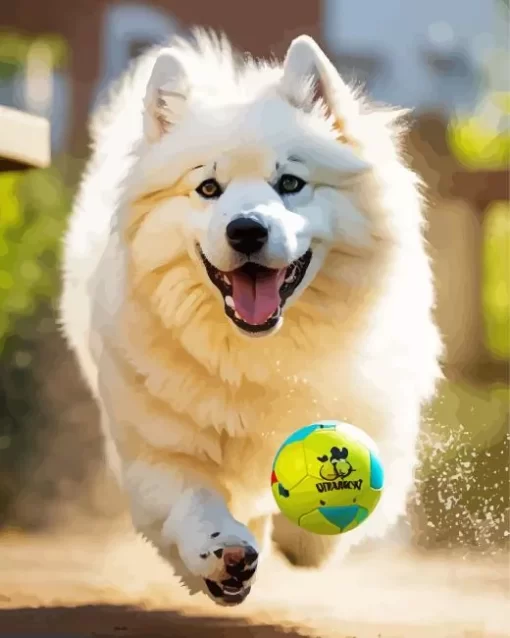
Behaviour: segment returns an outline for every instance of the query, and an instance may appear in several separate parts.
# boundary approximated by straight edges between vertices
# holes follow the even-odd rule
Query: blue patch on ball
[[[382,466],[380,462],[376,456],[370,451],[370,488],[377,490],[382,490],[384,483],[384,471]]]

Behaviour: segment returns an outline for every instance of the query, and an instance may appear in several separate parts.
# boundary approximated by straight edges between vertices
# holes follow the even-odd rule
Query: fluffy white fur
[[[376,512],[366,523],[339,540],[344,549],[366,537],[382,535],[403,512],[412,481],[421,406],[432,396],[439,371],[440,340],[432,318],[433,284],[422,236],[421,204],[416,176],[402,163],[398,150],[397,111],[371,108],[344,83],[314,40],[303,35],[292,43],[283,65],[236,58],[225,39],[198,32],[193,43],[179,39],[140,58],[93,121],[93,153],[77,198],[65,241],[64,284],[61,307],[63,328],[101,409],[107,456],[128,495],[134,524],[174,565],[191,591],[204,590],[219,603],[240,603],[249,591],[256,565],[255,554],[267,541],[275,508],[268,486],[272,459],[281,439],[298,427],[322,418],[344,419],[362,427],[377,441],[386,471],[386,488]],[[284,268],[310,248],[314,254],[305,277],[284,308],[283,321],[266,336],[254,339],[242,333],[225,314],[222,297],[207,275],[196,246],[216,268],[226,272],[238,267],[242,259],[225,241],[225,226],[236,214],[254,210],[268,222],[269,239],[257,261],[272,268]],[[320,564],[332,544],[279,521],[278,539],[285,552],[300,564]],[[301,193],[280,197],[271,185],[281,173],[293,173],[307,182]],[[204,200],[195,191],[201,181],[213,176],[224,185],[224,194],[217,200]],[[252,565],[234,589],[220,585],[243,560]]]

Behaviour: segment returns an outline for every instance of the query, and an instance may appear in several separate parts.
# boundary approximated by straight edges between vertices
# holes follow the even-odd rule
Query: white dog
[[[270,469],[276,449],[289,432],[314,420],[336,418],[357,424],[377,440],[386,473],[386,487],[377,510],[366,523],[339,540],[344,550],[364,537],[381,535],[402,514],[413,479],[421,405],[433,395],[439,372],[440,339],[432,318],[433,284],[422,236],[421,204],[416,176],[404,166],[399,155],[395,123],[403,113],[369,107],[342,80],[319,46],[306,35],[292,41],[283,65],[236,58],[225,40],[197,31],[194,44],[180,38],[141,57],[93,123],[94,151],[75,205],[65,243],[64,288],[61,307],[63,328],[101,409],[107,456],[128,496],[134,526],[169,560],[192,592],[203,591],[220,604],[240,604],[251,590],[260,550],[270,536],[275,505],[270,492]],[[277,535],[284,552],[297,564],[315,565],[324,560],[333,543],[279,521]]]

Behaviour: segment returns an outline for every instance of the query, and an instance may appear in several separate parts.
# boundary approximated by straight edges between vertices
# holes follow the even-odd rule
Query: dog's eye
[[[300,193],[299,192],[303,189],[307,182],[296,176],[288,174],[285,174],[281,176],[276,185],[276,189],[280,195]]]
[[[196,188],[196,192],[200,195],[206,199],[211,199],[220,197],[222,193],[222,189],[218,182],[212,178],[204,181]]]

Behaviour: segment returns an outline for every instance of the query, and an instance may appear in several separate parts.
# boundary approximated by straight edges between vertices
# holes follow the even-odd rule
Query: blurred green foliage
[[[22,34],[12,30],[0,31],[0,81],[9,79],[22,70],[26,62],[30,49],[39,43],[44,43],[45,49],[49,54],[50,58],[51,67],[57,69],[64,68],[68,65],[69,48],[64,38],[55,34],[41,34],[36,37]]]
[[[503,359],[510,359],[510,213],[510,204],[501,202],[495,205],[488,211],[484,224],[482,291],[483,314],[485,325],[485,334],[487,347],[495,357]]]
[[[508,171],[510,164],[510,65],[508,35],[510,27],[510,3],[506,0],[500,0],[496,7],[496,20],[491,46],[485,53],[483,65],[484,89],[477,105],[472,114],[461,116],[454,115],[449,122],[447,136],[450,149],[459,162],[469,170]],[[508,201],[495,204],[485,214],[482,230],[483,235],[482,252],[482,309],[485,328],[485,346],[495,358],[506,359],[510,358],[510,286],[509,282],[510,256],[510,206]]]
[[[37,343],[53,325],[52,308],[59,286],[59,273],[58,264],[61,239],[71,203],[71,190],[65,183],[63,175],[69,171],[59,170],[58,163],[51,168],[20,173],[0,173],[0,523],[3,516],[8,516],[9,507],[16,498],[22,485],[22,466],[34,451],[34,432],[44,424],[34,378],[34,367],[41,365]]]
[[[450,148],[459,161],[469,169],[480,169],[491,170],[508,168],[510,160],[510,66],[508,34],[510,27],[510,4],[508,0],[500,0],[495,4],[494,27],[491,36],[492,43],[480,58],[483,80],[480,86],[483,90],[474,113],[452,117],[448,131]]]
[[[495,92],[487,97],[486,108],[491,114],[497,113],[498,117],[487,117],[482,114],[475,114],[469,117],[461,118],[453,118],[448,127],[448,141],[451,149],[461,163],[469,169],[479,169],[494,170],[507,168],[510,161],[510,126],[505,122],[510,122],[510,93]]]
[[[61,237],[70,207],[71,193],[69,176],[73,161],[63,157],[56,160],[51,168],[44,170],[32,170],[25,173],[0,173],[0,520],[7,515],[10,505],[16,498],[22,486],[22,467],[34,449],[34,434],[46,421],[41,415],[41,404],[34,378],[34,369],[41,365],[39,354],[40,342],[53,325],[53,305],[57,295],[59,280],[58,260]],[[0,84],[7,82],[23,71],[31,54],[43,53],[47,64],[57,70],[67,67],[69,50],[66,40],[57,34],[24,35],[13,29],[0,30]]]
[[[0,228],[0,356],[7,336],[16,331],[16,323],[19,318],[34,315],[40,304],[52,300],[57,289],[58,279],[57,262],[60,242],[65,222],[70,206],[70,193],[56,167],[45,170],[33,171],[24,174],[8,173],[0,175],[0,199],[1,203]]]

